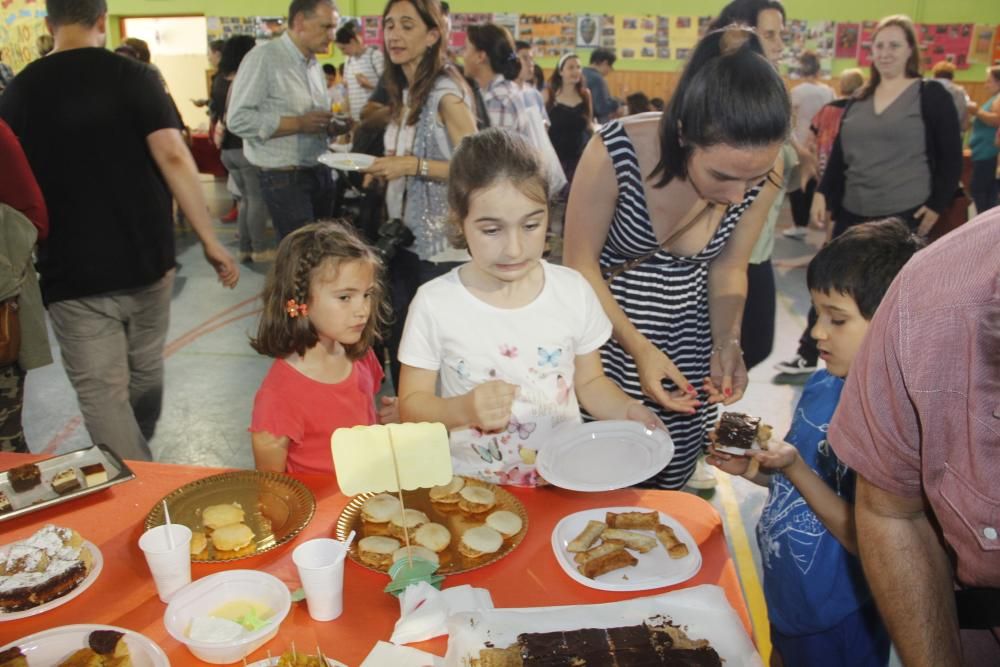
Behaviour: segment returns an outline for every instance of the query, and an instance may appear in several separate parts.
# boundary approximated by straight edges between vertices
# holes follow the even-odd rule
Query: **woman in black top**
[[[571,184],[575,170],[592,130],[593,114],[591,97],[583,82],[582,69],[579,58],[574,52],[561,56],[551,78],[549,88],[543,92],[550,122],[549,131],[550,139],[562,165],[567,180]]]

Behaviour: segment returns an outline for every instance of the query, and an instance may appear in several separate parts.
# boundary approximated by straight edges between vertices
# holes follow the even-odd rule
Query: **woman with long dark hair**
[[[781,181],[774,166],[789,130],[790,104],[782,79],[765,57],[757,37],[749,29],[731,28],[707,34],[694,51],[663,116],[647,114],[614,121],[602,127],[585,149],[568,202],[564,257],[567,265],[579,270],[595,289],[613,325],[613,337],[601,351],[605,370],[628,394],[654,410],[669,427],[676,453],[669,465],[644,483],[657,488],[680,488],[691,476],[719,404],[729,405],[741,397],[748,383],[739,336],[746,291],[748,260]]]
[[[552,74],[549,87],[543,91],[550,122],[549,137],[562,165],[566,177],[571,184],[579,161],[592,129],[593,113],[591,96],[584,83],[582,68],[579,57],[574,53],[567,53],[560,58]]]
[[[469,257],[465,251],[452,248],[448,236],[447,178],[451,155],[461,139],[476,132],[472,93],[459,72],[447,62],[443,37],[445,26],[438,0],[389,0],[383,13],[384,40],[389,61],[383,76],[389,97],[390,122],[385,135],[385,157],[378,158],[365,172],[387,183],[386,196],[390,219],[402,222],[385,229],[379,243],[389,258],[390,292],[394,321],[387,344],[391,357],[394,384],[398,382],[399,364],[396,355],[410,301],[421,284],[448,271]]]
[[[907,16],[895,15],[881,19],[872,38],[872,63],[870,79],[845,109],[840,129],[811,209],[811,216],[819,225],[829,210],[835,222],[833,237],[852,226],[870,220],[892,216],[899,217],[920,235],[925,236],[951,203],[958,188],[962,161],[961,140],[958,116],[950,94],[935,80],[922,80],[920,72],[920,55],[914,25]]]
[[[516,81],[521,71],[521,63],[514,49],[514,42],[507,30],[494,24],[487,23],[482,25],[470,25],[467,29],[467,40],[463,55],[465,74],[477,83],[492,127],[514,130],[518,127],[519,117],[524,108],[524,102]]]

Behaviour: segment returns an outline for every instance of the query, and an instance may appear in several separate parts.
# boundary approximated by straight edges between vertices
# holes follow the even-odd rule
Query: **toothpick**
[[[407,555],[407,563],[409,568],[412,568],[412,551],[410,547],[410,540],[408,527],[405,512],[405,507],[403,499],[397,459],[391,432],[391,425],[386,426],[393,463],[394,474],[396,480],[398,497],[401,510],[402,520],[402,524]]]
[[[320,663],[321,667],[326,667],[327,663],[326,659],[320,647],[317,643],[316,650],[317,648],[317,653]]]
[[[291,647],[293,662],[293,664],[297,664],[298,660],[297,659],[297,655],[294,641],[291,642]]]

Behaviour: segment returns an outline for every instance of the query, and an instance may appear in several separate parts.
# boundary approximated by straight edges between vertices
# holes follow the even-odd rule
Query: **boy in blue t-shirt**
[[[770,490],[757,530],[773,646],[783,665],[790,667],[884,667],[888,661],[890,642],[864,578],[857,552],[853,513],[855,474],[839,461],[825,437],[848,372],[880,301],[901,267],[923,244],[901,221],[891,220],[856,225],[821,249],[808,265],[807,282],[819,319],[811,331],[827,368],[812,374],[794,411],[792,424],[784,442],[771,442],[768,450],[751,452],[749,457],[731,456],[711,448],[709,462],[729,473],[742,475]]]

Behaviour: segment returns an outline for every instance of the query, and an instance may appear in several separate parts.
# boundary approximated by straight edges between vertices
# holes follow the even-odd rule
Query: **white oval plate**
[[[84,541],[83,546],[91,551],[93,562],[91,570],[78,586],[66,594],[41,605],[21,611],[8,613],[0,612],[0,622],[16,620],[41,614],[66,603],[78,596],[95,582],[103,567],[103,558],[99,549],[92,542]],[[0,546],[0,559],[5,556],[11,545]]]
[[[272,658],[267,658],[249,664],[248,667],[276,667],[279,663],[280,657],[270,657]],[[328,667],[347,667],[347,665],[331,658],[325,656]]]
[[[374,162],[376,158],[370,155],[359,153],[340,153],[328,152],[321,155],[317,158],[319,162],[334,169],[348,171],[360,171],[366,169]]]
[[[702,557],[694,538],[679,521],[659,511],[659,522],[673,528],[678,539],[687,545],[689,552],[687,556],[672,560],[658,540],[655,548],[644,554],[629,551],[639,560],[636,566],[617,569],[592,579],[581,575],[573,558],[574,554],[566,550],[567,545],[583,531],[589,520],[605,522],[607,512],[649,512],[650,508],[632,507],[610,507],[581,511],[564,517],[553,530],[551,544],[558,563],[571,578],[590,588],[609,591],[636,591],[660,588],[684,582],[697,574],[702,564]],[[655,537],[652,531],[635,531]]]
[[[638,422],[609,420],[562,427],[555,432],[550,442],[540,449],[537,461],[538,472],[549,483],[564,489],[588,492],[601,492],[624,488],[643,482],[662,470],[674,456],[674,445],[668,433],[661,429],[650,430]]]
[[[129,650],[133,667],[170,667],[170,663],[164,651],[150,639],[134,631],[114,626],[81,624],[58,627],[27,636],[3,647],[0,650],[5,650],[17,646],[26,656],[30,665],[56,665],[76,651],[88,646],[87,640],[90,633],[96,630],[112,630],[124,633]]]

